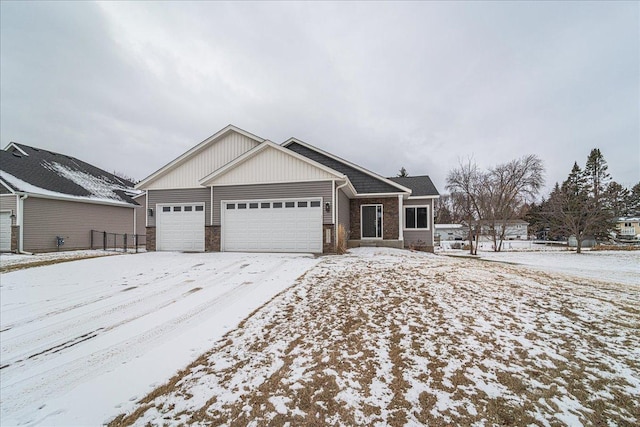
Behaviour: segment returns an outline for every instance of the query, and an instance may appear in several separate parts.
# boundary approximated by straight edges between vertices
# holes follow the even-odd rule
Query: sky
[[[613,179],[629,188],[640,180],[640,2],[236,2],[104,2],[1,2],[0,7],[0,143],[3,148],[12,141],[74,156],[111,172],[116,171],[139,181],[230,123],[278,144],[293,136],[385,176],[395,176],[403,166],[410,175],[428,174],[443,194],[449,170],[470,159],[485,169],[530,153],[540,156],[546,168],[546,190],[566,178],[575,160],[583,167],[590,150],[597,147],[603,152]]]

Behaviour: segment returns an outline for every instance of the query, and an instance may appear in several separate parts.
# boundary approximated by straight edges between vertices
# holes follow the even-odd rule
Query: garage
[[[301,252],[322,253],[322,203],[321,199],[255,200],[231,201],[222,201],[221,251],[272,252]]]
[[[10,212],[0,212],[0,252],[10,252],[11,248],[11,221]]]
[[[204,204],[191,203],[193,204],[165,204],[156,206],[157,217],[156,222],[156,250],[163,251],[190,251],[203,252],[205,249],[205,216]]]

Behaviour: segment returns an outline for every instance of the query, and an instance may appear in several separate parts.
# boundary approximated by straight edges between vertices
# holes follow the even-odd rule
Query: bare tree
[[[544,167],[541,159],[535,155],[527,155],[492,168],[487,175],[487,196],[484,201],[483,223],[489,225],[489,233],[493,241],[493,246],[495,251],[501,250],[509,222],[516,219],[526,204],[535,200],[544,182]]]
[[[452,202],[460,208],[469,227],[470,252],[476,255],[478,241],[483,229],[488,229],[488,235],[492,238],[494,251],[500,251],[509,222],[517,217],[526,203],[533,201],[538,194],[544,182],[544,168],[541,160],[536,155],[528,155],[523,157],[495,167],[486,172],[480,171],[475,163],[469,160],[465,163],[460,163],[458,167],[450,172],[447,178],[447,189],[451,192]]]
[[[466,163],[460,162],[458,167],[449,172],[446,187],[451,193],[451,197],[462,212],[469,229],[469,236],[470,254],[477,255],[477,245],[480,228],[477,223],[481,220],[485,194],[485,186],[486,176],[478,170],[476,163],[469,158]]]

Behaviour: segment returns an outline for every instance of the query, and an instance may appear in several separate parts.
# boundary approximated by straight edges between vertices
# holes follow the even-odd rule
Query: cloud
[[[566,177],[574,160],[583,164],[591,147],[601,147],[614,178],[628,186],[640,180],[638,3],[207,3],[1,3],[1,145],[12,140],[64,152],[103,167],[143,178],[230,122],[276,143],[294,136],[385,175],[395,175],[402,165],[412,174],[429,173],[442,191],[447,173],[460,159],[471,155],[485,168],[530,153],[538,154],[548,166],[548,186]]]

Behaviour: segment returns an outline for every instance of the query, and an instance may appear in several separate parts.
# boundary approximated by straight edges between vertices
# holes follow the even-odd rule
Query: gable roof
[[[133,183],[73,157],[50,151],[12,142],[4,150],[0,150],[0,181],[13,192],[24,193],[46,197],[68,199],[95,203],[138,206],[132,198],[138,192],[133,189]]]
[[[281,159],[283,156],[291,158],[299,163],[307,166],[307,170],[303,173],[306,175],[312,174],[314,179],[318,179],[347,180],[346,176],[322,164],[318,163],[295,152],[284,148],[270,141],[267,140],[262,143],[251,150],[243,154],[200,180],[200,184],[206,186],[215,184],[219,179],[228,174],[233,173],[240,168],[247,167],[253,170],[255,165],[249,163],[253,160],[259,159],[261,154],[263,155],[270,151],[279,154]],[[287,181],[291,180],[291,168],[285,168],[289,170],[276,170],[277,177],[273,177],[276,181],[280,180]],[[271,158],[267,160],[271,163],[277,159]],[[277,165],[272,164],[269,166],[278,169]],[[236,184],[247,184],[245,182]]]
[[[295,138],[291,138],[282,144],[282,146],[301,155],[326,166],[347,176],[355,189],[359,195],[366,194],[392,194],[411,193],[410,189],[387,179],[368,170],[334,155],[319,149]]]
[[[429,176],[425,175],[420,176],[398,177],[390,177],[389,179],[403,186],[411,189],[412,191],[411,197],[426,197],[430,196],[438,198],[439,194]]]
[[[170,162],[136,184],[136,188],[142,188],[159,178],[163,176],[203,151],[226,135],[231,132],[235,132],[253,140],[261,144],[265,139],[261,138],[233,125],[230,124],[204,140],[186,152]]]

